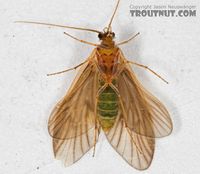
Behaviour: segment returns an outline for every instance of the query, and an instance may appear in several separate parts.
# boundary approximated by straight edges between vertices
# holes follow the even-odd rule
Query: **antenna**
[[[118,0],[114,11],[109,23],[108,28],[108,30],[111,30],[111,25],[114,17],[118,8],[120,1],[121,0]]]
[[[55,24],[47,23],[38,22],[26,21],[15,21],[15,23],[23,23],[32,24],[43,25],[57,27],[63,28],[67,28],[79,30],[89,31],[91,32],[102,33],[100,31],[92,29],[85,28],[77,27],[68,26]]]

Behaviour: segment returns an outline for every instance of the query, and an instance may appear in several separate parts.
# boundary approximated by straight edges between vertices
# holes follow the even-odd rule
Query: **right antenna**
[[[120,1],[121,0],[118,0],[113,14],[110,21],[108,26],[108,30],[111,30],[111,25],[114,17],[118,8]]]

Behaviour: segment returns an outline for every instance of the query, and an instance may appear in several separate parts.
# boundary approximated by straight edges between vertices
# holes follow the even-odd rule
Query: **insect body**
[[[118,66],[118,48],[113,48],[107,49],[99,47],[98,49],[97,47],[97,58],[99,69],[100,73],[101,71],[101,76],[99,82],[99,93],[97,105],[98,115],[99,120],[102,127],[104,131],[108,131],[113,125],[116,119],[118,112],[118,95],[109,85],[109,84],[116,85],[116,74]]]
[[[95,147],[101,130],[106,134],[107,139],[112,146],[130,165],[139,170],[147,169],[150,165],[153,158],[155,143],[155,138],[169,135],[172,130],[172,122],[168,112],[163,104],[140,84],[130,66],[132,64],[139,66],[148,70],[166,82],[162,77],[146,66],[127,60],[124,56],[119,46],[128,42],[134,38],[137,34],[129,39],[118,43],[113,42],[115,35],[112,31],[111,26],[112,21],[119,3],[119,0],[109,24],[102,32],[96,30],[73,27],[51,24],[36,22],[19,21],[25,23],[31,23],[52,26],[84,30],[97,33],[101,43],[97,44],[77,39],[77,38],[66,33],[65,34],[79,41],[96,47],[86,61],[73,68],[56,73],[50,74],[51,75],[59,74],[80,67],[79,71],[69,90],[62,100],[56,105],[50,116],[48,126],[49,132],[53,139],[53,146],[55,157],[63,161],[65,165],[71,165],[82,157],[86,152]]]

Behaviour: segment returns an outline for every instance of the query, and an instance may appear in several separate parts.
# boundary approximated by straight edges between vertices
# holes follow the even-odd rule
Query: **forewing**
[[[122,113],[121,115],[120,113],[114,125],[110,131],[106,133],[105,133],[109,142],[118,153],[133,167],[139,170],[143,170],[148,168],[150,165],[153,158],[155,143],[155,139],[139,135],[132,131],[127,127],[126,128],[125,124]]]
[[[78,136],[86,132],[91,129],[95,126],[95,116],[96,118],[95,111],[96,109],[94,104],[96,99],[98,80],[98,70],[93,62],[89,61],[88,63],[84,65],[80,71],[78,77],[74,81],[69,91],[63,99],[57,104],[53,110],[49,119],[48,126],[49,132],[52,137],[58,139],[63,140],[73,138]]]
[[[126,121],[128,127],[135,132],[141,135],[147,136],[150,137],[162,137],[166,136],[170,134],[172,130],[172,122],[168,112],[164,105],[155,97],[146,90],[140,83],[129,66],[130,65],[126,65],[123,69],[118,78],[118,84],[119,82],[118,88],[121,98],[121,103],[123,110],[123,116]]]
[[[63,140],[57,139],[53,139],[53,143],[54,155],[56,159],[63,161],[64,165],[67,166],[68,166],[74,163],[80,159],[83,155],[93,147],[98,138],[98,134],[95,141],[94,136],[95,138],[94,133],[95,132],[94,127],[86,132],[78,136],[75,136],[74,138]]]

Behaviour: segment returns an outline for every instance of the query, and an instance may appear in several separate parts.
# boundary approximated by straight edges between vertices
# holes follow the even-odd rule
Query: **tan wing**
[[[135,133],[125,126],[125,123],[123,119],[123,115],[119,113],[119,115],[114,125],[111,130],[107,133],[105,133],[109,142],[118,153],[133,167],[139,170],[143,170],[148,168],[150,165],[153,158],[155,143],[155,139],[146,137]]]
[[[52,137],[58,139],[63,140],[76,137],[86,132],[91,129],[95,126],[96,112],[95,103],[97,91],[98,79],[98,70],[95,64],[91,61],[90,61],[84,65],[80,71],[78,77],[74,81],[69,91],[65,97],[58,103],[51,114],[49,119],[48,126],[49,132]]]
[[[64,165],[67,166],[68,166],[74,163],[80,159],[83,155],[93,147],[98,138],[98,134],[95,141],[94,136],[95,138],[94,133],[95,131],[93,127],[92,129],[91,129],[84,133],[79,136],[76,136],[73,138],[65,140],[53,139],[53,143],[54,155],[56,159],[63,161]]]
[[[172,122],[168,112],[163,104],[155,97],[146,90],[140,83],[137,79],[130,67],[129,65],[125,65],[125,66],[122,71],[119,75],[118,80],[119,84],[118,88],[121,98],[123,110],[123,116],[126,121],[128,127],[132,130],[141,135],[147,136],[150,137],[162,137],[166,136],[170,134],[172,130]]]

